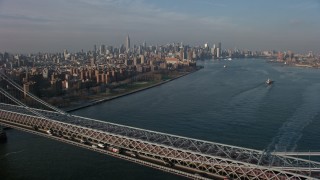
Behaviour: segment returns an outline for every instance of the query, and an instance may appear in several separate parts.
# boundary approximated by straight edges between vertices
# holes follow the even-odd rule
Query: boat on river
[[[268,85],[274,84],[273,83],[274,81],[269,78],[268,78],[265,83]]]

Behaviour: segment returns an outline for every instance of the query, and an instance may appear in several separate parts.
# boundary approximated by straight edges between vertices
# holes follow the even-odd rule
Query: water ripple
[[[320,100],[320,96],[317,95],[320,91],[320,84],[314,84],[306,89],[303,95],[303,103],[295,112],[282,126],[278,131],[277,135],[273,139],[267,148],[269,152],[271,151],[284,152],[289,151],[293,151],[296,149],[298,141],[300,140],[303,135],[302,132],[304,129],[306,127],[314,121],[316,116],[319,114]]]

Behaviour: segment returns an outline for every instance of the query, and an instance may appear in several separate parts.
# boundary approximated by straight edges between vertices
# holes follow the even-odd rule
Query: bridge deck
[[[258,159],[264,156],[263,152],[254,150],[231,146],[218,144],[177,136],[124,126],[75,116],[47,111],[37,110],[37,114],[40,113],[45,117],[40,117],[33,115],[27,108],[16,106],[0,104],[1,116],[7,124],[22,128],[33,128],[35,124],[44,131],[50,129],[62,138],[70,137],[72,133],[77,134],[76,138],[86,138],[93,145],[101,142],[137,153],[140,157],[144,156],[160,160],[167,163],[170,167],[173,163],[177,167],[184,167],[184,170],[188,171],[193,168],[193,172],[205,172],[207,176],[216,171],[220,171],[220,175],[226,175],[231,174],[235,177],[259,177],[259,179],[268,179],[267,176],[282,176],[290,179],[290,177],[301,177],[297,179],[305,179],[307,173],[301,172],[303,174],[298,175],[296,169],[299,167],[309,167],[312,162],[312,168],[316,168],[320,167],[317,163],[295,158],[291,158],[279,156],[273,156],[281,158],[281,161],[293,169],[289,171],[284,171],[278,168],[270,168],[267,156],[260,165]],[[280,163],[274,163],[277,167]],[[262,163],[267,163],[264,167]]]

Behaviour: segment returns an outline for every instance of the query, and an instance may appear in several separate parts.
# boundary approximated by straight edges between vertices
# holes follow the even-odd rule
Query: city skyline
[[[125,43],[126,35],[130,36],[131,44],[143,44],[145,40],[148,45],[164,44],[174,42],[181,42],[195,46],[204,44],[208,42],[210,46],[219,42],[223,42],[223,48],[236,48],[256,50],[278,50],[282,51],[289,50],[300,53],[305,53],[310,50],[319,53],[320,41],[318,37],[320,25],[319,19],[320,15],[320,2],[316,0],[304,1],[300,0],[268,1],[260,1],[241,2],[229,0],[225,1],[215,0],[177,0],[173,1],[165,0],[160,2],[153,0],[149,1],[141,0],[83,0],[51,1],[31,0],[27,2],[20,0],[0,0],[0,37],[1,41],[0,51],[24,53],[44,51],[49,52],[58,52],[67,49],[71,51],[88,50],[92,49],[92,44],[102,45],[101,44],[118,46]]]

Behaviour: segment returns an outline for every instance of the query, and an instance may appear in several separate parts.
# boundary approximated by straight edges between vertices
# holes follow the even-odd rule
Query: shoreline
[[[109,101],[126,96],[143,91],[149,89],[159,86],[163,84],[167,83],[185,76],[198,71],[198,70],[203,69],[200,67],[190,72],[188,72],[184,74],[178,76],[171,79],[165,80],[149,86],[144,87],[121,94],[109,97],[102,98],[100,99],[94,100],[83,105],[80,105],[73,108],[65,108],[63,109],[64,111],[69,113],[70,112],[76,111],[80,109],[86,108],[92,106],[108,101]]]
[[[320,66],[314,66],[309,64],[305,64],[291,63],[284,64],[284,63],[285,62],[281,62],[274,60],[268,60],[266,61],[270,63],[274,63],[283,64],[285,66],[293,67],[304,68],[320,69]]]

